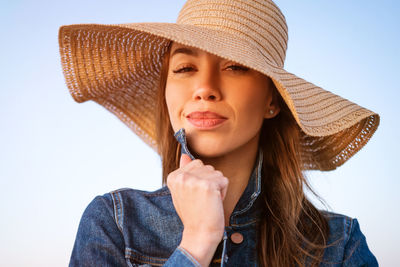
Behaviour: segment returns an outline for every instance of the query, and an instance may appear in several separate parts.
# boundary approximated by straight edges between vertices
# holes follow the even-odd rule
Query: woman
[[[302,187],[308,185],[302,172],[307,169],[331,170],[341,165],[365,145],[380,123],[378,115],[312,84],[285,71],[283,65],[287,44],[287,28],[284,16],[271,0],[246,0],[189,0],[182,9],[175,24],[148,23],[117,25],[77,25],[65,26],[60,29],[60,48],[66,81],[76,101],[94,100],[114,113],[147,143],[160,153],[163,169],[163,187],[151,193],[133,189],[122,189],[97,197],[88,207],[82,217],[70,263],[71,266],[209,266],[377,266],[376,260],[370,251],[356,219],[316,209],[306,198]]]

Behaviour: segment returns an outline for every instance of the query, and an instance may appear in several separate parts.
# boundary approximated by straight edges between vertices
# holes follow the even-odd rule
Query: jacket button
[[[237,232],[232,234],[231,233],[230,239],[231,239],[233,243],[238,244],[242,243],[243,241],[243,235]]]

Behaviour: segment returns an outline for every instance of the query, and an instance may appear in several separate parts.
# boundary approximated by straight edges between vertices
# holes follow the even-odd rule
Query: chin
[[[205,151],[204,153],[195,153],[196,157],[201,159],[202,158],[216,158],[226,155],[226,153],[220,152]]]
[[[192,144],[189,148],[190,151],[196,156],[200,158],[213,158],[223,156],[229,153],[229,149],[222,147],[218,146],[217,144],[213,145],[212,143],[208,142],[202,143],[204,142],[200,142],[196,144]]]

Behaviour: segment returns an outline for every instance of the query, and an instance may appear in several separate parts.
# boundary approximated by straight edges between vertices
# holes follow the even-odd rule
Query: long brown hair
[[[301,162],[300,129],[295,121],[288,108],[278,93],[275,93],[279,99],[281,111],[275,118],[264,120],[261,130],[259,146],[263,151],[264,157],[262,172],[262,189],[260,197],[262,199],[260,208],[263,212],[257,226],[257,253],[260,266],[304,266],[308,265],[318,266],[322,260],[323,253],[329,231],[327,220],[307,199],[304,193],[303,186],[310,188],[304,176]],[[156,125],[157,144],[162,163],[163,184],[165,186],[168,174],[179,167],[179,144],[174,137],[165,100],[165,89],[169,64],[169,48],[163,57],[163,63],[157,101]]]

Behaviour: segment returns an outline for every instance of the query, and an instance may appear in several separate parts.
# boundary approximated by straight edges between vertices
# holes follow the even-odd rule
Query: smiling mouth
[[[211,129],[215,128],[220,125],[227,120],[227,118],[222,116],[222,115],[212,112],[207,111],[205,112],[193,112],[191,113],[186,117],[189,122],[194,126],[199,129]]]

